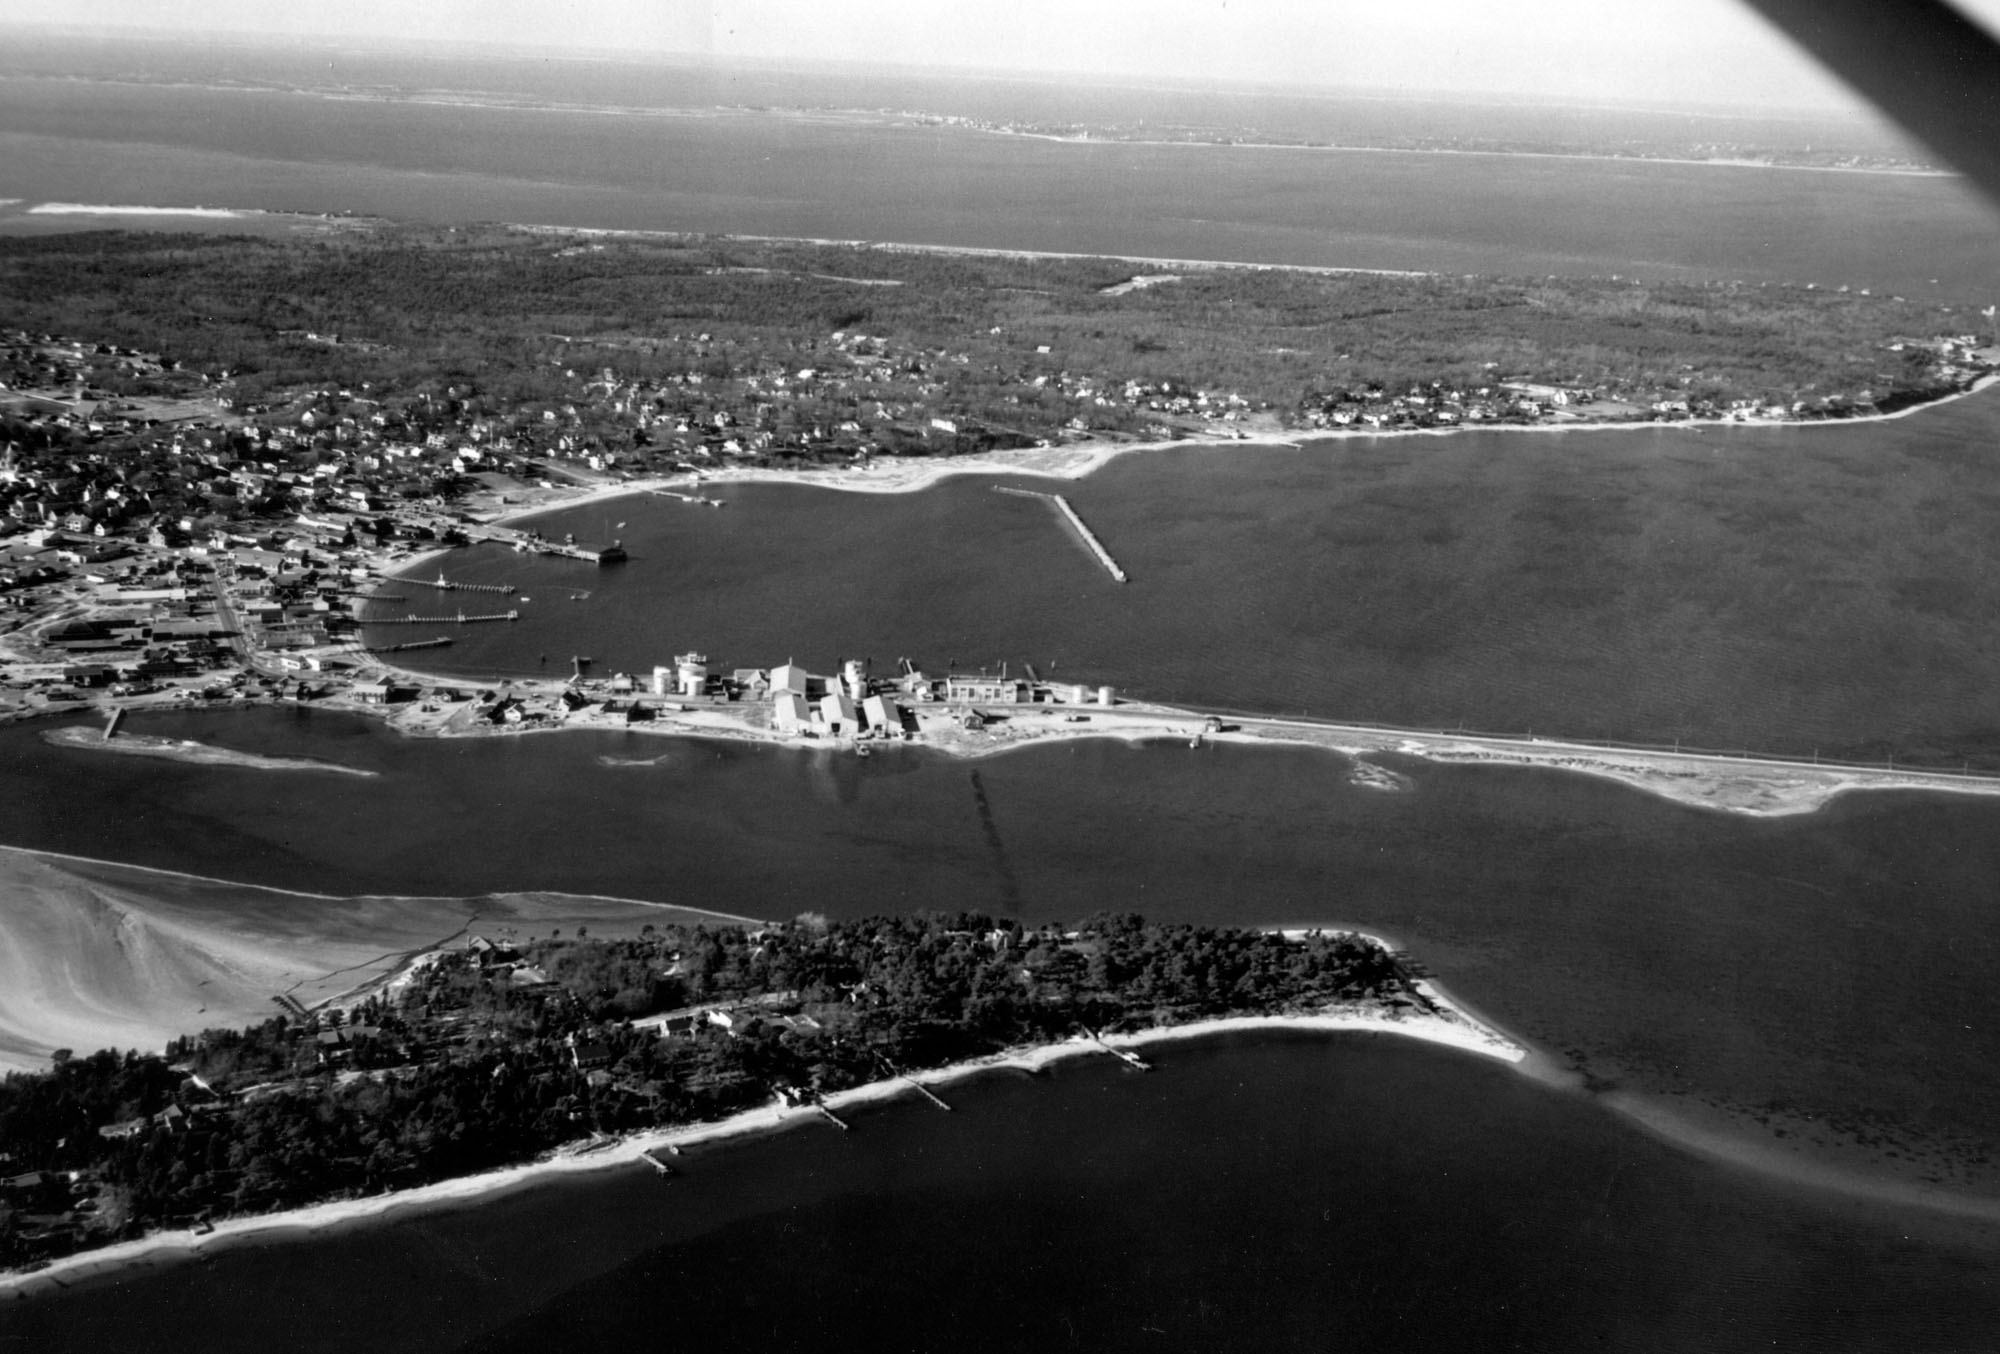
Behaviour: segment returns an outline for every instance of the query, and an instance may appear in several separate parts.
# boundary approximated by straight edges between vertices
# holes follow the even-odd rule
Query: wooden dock
[[[1151,1071],[1151,1065],[1130,1051],[1118,1049],[1110,1045],[1097,1033],[1086,1029],[1084,1033],[1105,1052],[1119,1059],[1135,1070],[1142,1071]]]
[[[878,1054],[877,1058],[886,1072],[912,1086],[923,1096],[941,1110],[949,1112],[952,1107],[928,1087]]]
[[[847,1122],[842,1119],[821,1101],[814,1101],[814,1108],[832,1124],[844,1131],[849,1131],[851,1127]]]
[[[661,1160],[651,1152],[647,1151],[639,1154],[641,1160],[653,1167],[662,1178],[671,1179],[676,1173],[673,1168]]]
[[[369,653],[389,653],[449,646],[456,642],[451,638],[442,636],[433,639],[412,641],[366,649],[363,651]]]

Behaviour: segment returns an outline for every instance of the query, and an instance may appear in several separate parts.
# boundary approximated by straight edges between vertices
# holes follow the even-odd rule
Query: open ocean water
[[[1341,1349],[1980,1349],[1997,1323],[1993,1227],[1782,1183],[1661,1144],[1593,1097],[1622,1090],[1841,1171],[1991,1196],[2000,1031],[1993,805],[1920,795],[1862,797],[1793,821],[1724,819],[1560,774],[1398,763],[1400,794],[1353,785],[1340,757],[1296,750],[1078,745],[970,764],[598,736],[411,745],[355,719],[273,711],[138,720],[134,728],[377,768],[374,782],[167,765],[47,747],[33,728],[0,729],[0,841],[335,894],[566,888],[770,915],[969,907],[1040,919],[1114,908],[1191,921],[1369,923],[1408,944],[1449,986],[1579,1075],[1567,1091],[1455,1053],[1370,1039],[1248,1039],[1174,1047],[1150,1077],[1088,1064],[960,1089],[952,1117],[912,1103],[866,1113],[851,1136],[802,1131],[703,1151],[670,1187],[636,1167],[460,1209],[252,1246],[0,1308],[0,1341],[30,1349],[581,1348],[678,1336],[726,1347]],[[1134,576],[1115,589],[1049,520],[971,480],[895,500],[743,487],[725,512],[617,503],[634,562],[603,573],[495,555],[454,557],[455,576],[519,580],[537,600],[521,626],[472,631],[445,658],[458,670],[538,671],[580,652],[635,671],[693,643],[728,665],[839,656],[1025,660],[1162,698],[1405,722],[1978,758],[1994,743],[1992,396],[1893,425],[1773,432],[1419,441],[1133,457],[1066,491]],[[1351,266],[1771,278],[1979,301],[2000,289],[1991,218],[1956,181],[1631,163],[1045,143],[747,112],[679,115],[758,99],[703,85],[659,116],[399,104],[213,86],[213,72],[178,88],[0,79],[0,196],[819,236]]]
[[[191,205],[370,214],[432,222],[487,220],[630,229],[740,233],[1332,266],[1521,274],[1643,275],[1810,282],[1982,303],[2000,291],[1988,209],[1957,179],[1588,159],[1052,141],[825,114],[829,109],[943,108],[998,120],[1106,113],[1094,99],[1023,82],[991,82],[969,94],[937,80],[881,87],[787,73],[651,72],[561,62],[542,72],[489,65],[422,73],[347,61],[316,72],[295,63],[270,89],[256,62],[183,55],[181,64],[138,74],[109,59],[93,80],[49,79],[0,59],[0,196],[23,201],[0,212],[0,227],[43,228],[23,211],[38,201]],[[1419,105],[1400,112],[1421,133],[1587,140],[1589,123],[1574,112],[1554,131],[1523,110]],[[1401,125],[1382,103],[1305,101],[1264,121],[1287,134],[1376,143]],[[1233,126],[1246,112],[1229,96],[1149,93],[1185,119]],[[1737,134],[1792,146],[1854,132],[1755,123]],[[1676,128],[1676,118],[1614,114],[1613,141],[1639,126]],[[466,91],[493,91],[526,107],[468,105]]]

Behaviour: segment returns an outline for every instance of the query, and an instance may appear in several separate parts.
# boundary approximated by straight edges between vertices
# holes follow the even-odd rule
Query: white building
[[[901,732],[903,726],[901,705],[885,695],[873,695],[866,698],[861,705],[868,729],[892,734]]]
[[[707,659],[705,654],[691,651],[687,654],[675,656],[676,672],[679,693],[685,697],[700,697],[706,693],[708,676]]]
[[[794,734],[811,731],[813,724],[813,715],[811,707],[802,694],[789,691],[780,691],[774,695],[774,723],[781,733]]]
[[[853,733],[859,730],[859,720],[855,704],[851,698],[842,690],[827,693],[820,701],[820,714],[829,734]]]

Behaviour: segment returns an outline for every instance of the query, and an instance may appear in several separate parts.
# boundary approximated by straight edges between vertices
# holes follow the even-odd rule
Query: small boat
[[[857,755],[864,758],[871,756],[871,749],[865,745],[857,745],[855,750]]]

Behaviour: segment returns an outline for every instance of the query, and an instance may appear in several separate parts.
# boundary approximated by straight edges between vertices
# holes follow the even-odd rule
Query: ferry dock
[[[1122,584],[1129,581],[1127,575],[1065,497],[1059,494],[1051,494],[1009,486],[997,485],[993,488],[1000,493],[1043,500],[1052,504],[1073,529],[1082,543],[1096,558],[1114,580]]]

